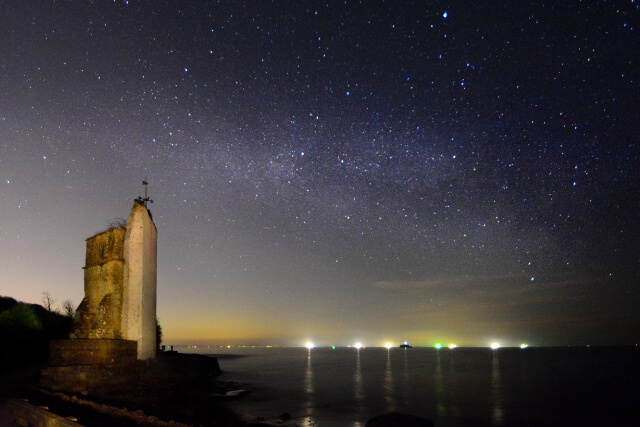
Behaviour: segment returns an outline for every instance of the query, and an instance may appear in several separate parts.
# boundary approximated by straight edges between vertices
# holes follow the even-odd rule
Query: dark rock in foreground
[[[365,427],[433,427],[433,421],[423,418],[415,416],[403,414],[395,412],[390,412],[390,413],[372,418],[366,423]]]

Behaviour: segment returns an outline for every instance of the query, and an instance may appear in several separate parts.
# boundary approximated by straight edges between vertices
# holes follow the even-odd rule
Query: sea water
[[[315,426],[362,426],[372,417],[394,411],[432,419],[436,426],[499,425],[640,425],[640,347],[570,348],[530,348],[525,349],[513,348],[490,349],[480,348],[433,349],[429,348],[359,348],[265,348],[199,349],[202,354],[212,353],[217,356],[223,373],[220,379],[248,383],[255,390],[240,399],[230,402],[229,406],[250,421],[262,419],[276,423],[284,412],[293,417],[286,425]]]

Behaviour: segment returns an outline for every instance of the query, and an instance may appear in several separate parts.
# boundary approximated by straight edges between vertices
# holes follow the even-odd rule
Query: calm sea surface
[[[480,349],[382,348],[368,348],[357,350],[353,348],[317,348],[310,350],[302,348],[197,349],[201,353],[218,355],[223,374],[220,380],[233,380],[250,384],[256,390],[240,399],[228,404],[251,421],[260,416],[273,421],[286,412],[294,418],[285,425],[320,426],[363,426],[370,417],[396,411],[432,419],[436,426],[489,425],[503,426],[520,425],[640,425],[640,347],[621,348],[502,348],[498,350]]]

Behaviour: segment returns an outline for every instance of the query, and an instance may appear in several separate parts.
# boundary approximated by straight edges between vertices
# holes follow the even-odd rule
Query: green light
[[[334,345],[332,345],[332,349],[334,349],[335,351],[336,346]]]
[[[436,349],[439,349],[443,346],[439,343],[437,343],[435,346]]]

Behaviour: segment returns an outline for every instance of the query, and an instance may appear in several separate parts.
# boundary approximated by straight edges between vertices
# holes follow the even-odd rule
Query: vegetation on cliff
[[[68,338],[73,322],[72,312],[68,312],[64,315],[52,310],[46,310],[42,305],[19,302],[12,298],[0,296],[0,341],[4,349],[0,354],[0,373],[14,371],[30,365],[46,363],[48,356],[48,340],[53,339]]]

